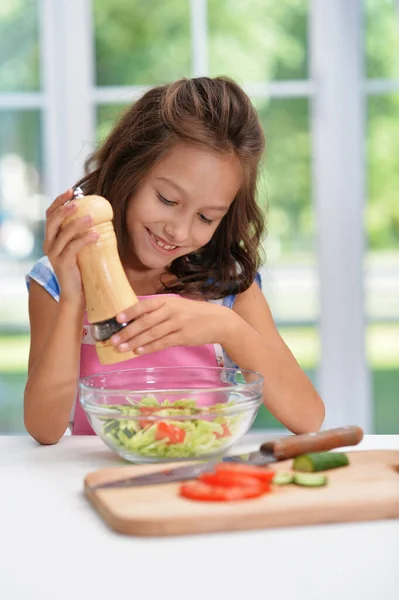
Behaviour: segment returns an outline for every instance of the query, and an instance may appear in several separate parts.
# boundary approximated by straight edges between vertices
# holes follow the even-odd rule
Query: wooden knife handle
[[[263,443],[259,451],[267,453],[271,453],[279,460],[289,459],[305,453],[313,452],[326,451],[340,447],[357,445],[363,438],[364,432],[360,427],[354,426],[343,427],[327,430],[315,433],[295,435],[284,437],[276,441]]]

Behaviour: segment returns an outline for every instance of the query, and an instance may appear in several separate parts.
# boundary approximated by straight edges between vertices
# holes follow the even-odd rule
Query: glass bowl
[[[143,463],[206,459],[222,456],[241,439],[251,426],[262,402],[263,376],[253,371],[219,367],[157,367],[117,370],[85,377],[79,381],[79,400],[93,429],[109,448],[128,461],[138,463]]]

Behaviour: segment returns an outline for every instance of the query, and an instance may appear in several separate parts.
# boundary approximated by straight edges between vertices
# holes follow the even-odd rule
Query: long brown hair
[[[135,193],[151,168],[158,162],[180,141],[191,143],[218,153],[235,153],[242,170],[242,186],[209,243],[194,253],[174,259],[167,271],[177,278],[161,290],[206,299],[215,299],[244,291],[250,286],[260,265],[259,249],[265,221],[256,201],[259,164],[264,148],[264,136],[256,112],[244,91],[233,81],[226,77],[182,79],[174,83],[151,88],[125,112],[101,147],[92,154],[86,162],[85,176],[78,183],[86,195],[93,194],[101,195],[109,200],[114,210],[114,225],[118,241],[119,253],[123,254],[127,236],[125,216],[128,201]]]

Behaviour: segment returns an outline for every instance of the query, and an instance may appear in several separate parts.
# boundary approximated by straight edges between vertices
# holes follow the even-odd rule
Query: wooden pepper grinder
[[[78,265],[81,273],[84,290],[88,320],[91,325],[91,332],[95,340],[96,351],[101,364],[109,364],[125,361],[136,356],[132,351],[119,353],[108,339],[115,333],[129,324],[116,322],[116,315],[137,303],[138,299],[131,286],[124,272],[118,253],[116,237],[112,222],[113,216],[113,210],[111,205],[105,198],[95,195],[85,196],[78,186],[74,191],[73,200],[78,200],[77,209],[72,216],[64,220],[63,226],[75,219],[90,215],[94,223],[87,229],[95,229],[99,236],[96,242],[83,248],[77,255]]]

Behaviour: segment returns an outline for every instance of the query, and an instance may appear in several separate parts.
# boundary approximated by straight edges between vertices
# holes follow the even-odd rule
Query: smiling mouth
[[[154,243],[160,248],[166,251],[170,252],[176,250],[179,246],[174,245],[170,245],[164,242],[154,235],[151,231],[147,229],[149,235]]]

